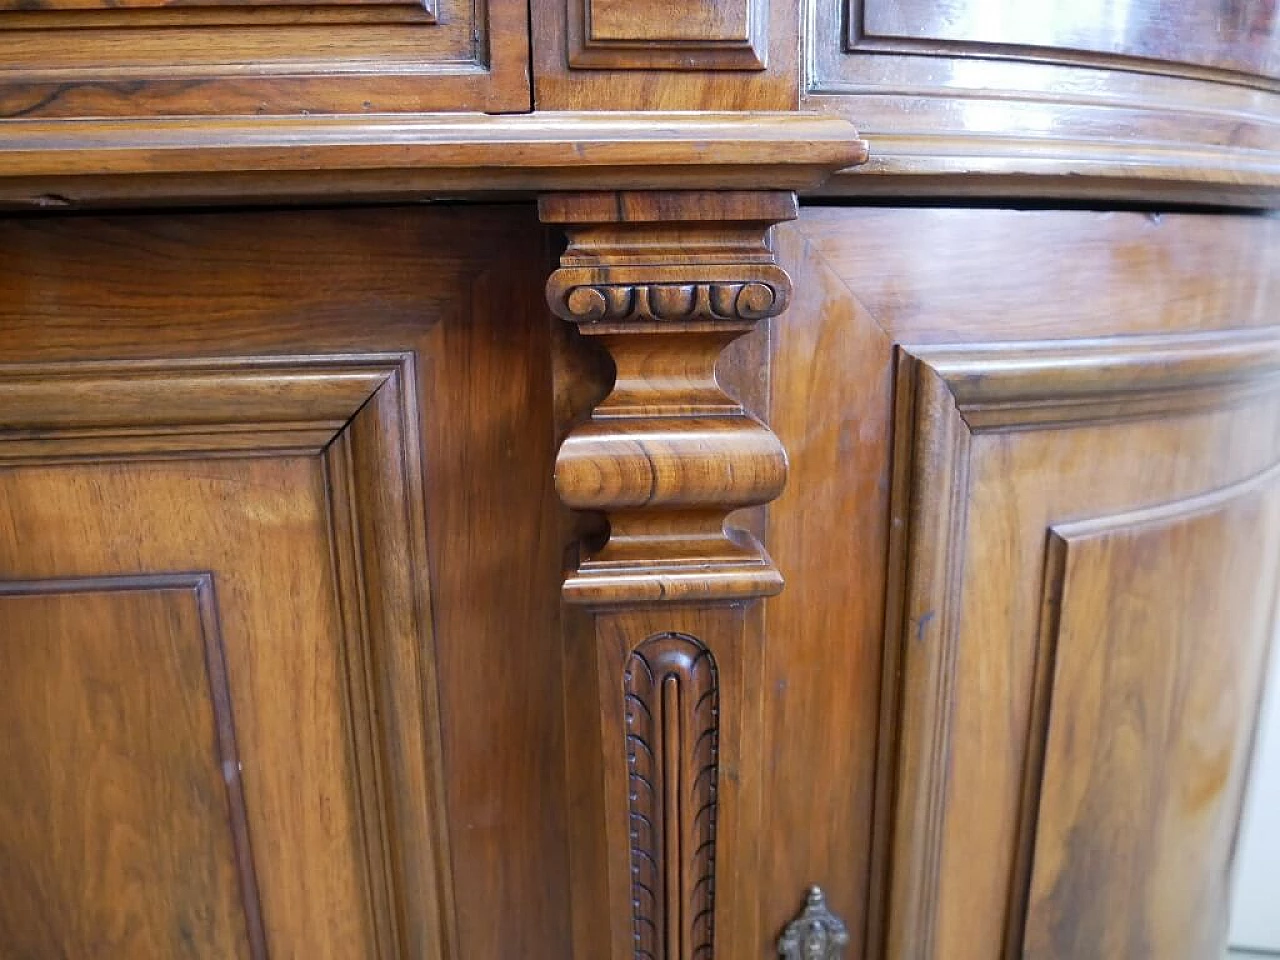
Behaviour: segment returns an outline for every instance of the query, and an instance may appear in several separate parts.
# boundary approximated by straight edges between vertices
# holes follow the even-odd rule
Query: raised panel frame
[[[1280,386],[1280,329],[1260,328],[1193,334],[1112,337],[1098,340],[899,347],[894,410],[892,525],[873,840],[869,935],[872,953],[896,960],[953,956],[958,944],[944,938],[938,897],[948,845],[946,819],[952,804],[953,750],[961,624],[965,613],[965,553],[970,533],[970,466],[974,444],[983,437],[1064,431],[1152,419],[1247,410],[1253,403],[1273,401]],[[1000,947],[1010,956],[1020,955],[1048,704],[1045,688],[1051,659],[1042,648],[1053,624],[1044,612],[1034,655],[1036,679],[1025,693],[1030,704],[1014,847],[1006,864],[1003,851],[993,849],[987,870],[1007,868],[1010,883]],[[1139,517],[1193,514],[1271,481],[1280,466],[1271,463],[1257,476],[1171,504],[1133,503]],[[1103,521],[1072,518],[1047,525],[1041,598],[1051,587],[1054,536]]]
[[[349,731],[362,800],[365,885],[375,932],[370,957],[451,957],[456,939],[439,738],[440,718],[430,634],[430,585],[427,571],[423,482],[414,354],[407,353],[271,356],[184,360],[79,361],[70,363],[16,363],[0,365],[0,464],[10,467],[120,461],[195,460],[211,457],[320,457],[327,483],[337,589],[341,598]]]
[[[1161,719],[1173,727],[1187,719],[1178,708],[1194,709],[1182,681],[1160,691],[1179,703],[1161,714],[1157,692],[1140,686],[1135,674],[1169,679],[1166,669],[1185,682],[1177,656],[1198,651],[1177,648],[1177,626],[1161,632],[1169,646],[1163,663],[1131,662],[1123,698],[1105,689],[1127,662],[1127,638],[1121,635],[1118,649],[1080,651],[1064,643],[1064,626],[1088,601],[1074,595],[1087,553],[1155,545],[1160,537],[1193,536],[1196,527],[1225,521],[1234,510],[1252,517],[1251,534],[1264,534],[1280,518],[1280,463],[1257,475],[1197,497],[1110,516],[1055,524],[1047,534],[1037,678],[1033,695],[1022,828],[1012,886],[1007,945],[1009,957],[1049,957],[1090,943],[1103,952],[1134,949],[1139,930],[1147,949],[1160,956],[1197,958],[1215,952],[1227,929],[1227,903],[1234,841],[1199,860],[1196,830],[1235,834],[1249,762],[1231,764],[1231,755],[1215,753],[1209,778],[1181,766],[1192,743],[1233,727],[1232,745],[1252,752],[1270,638],[1278,619],[1275,597],[1260,603],[1266,627],[1245,638],[1241,648],[1199,651],[1233,669],[1240,696],[1226,699],[1239,710],[1223,725],[1223,715],[1192,715],[1182,737],[1166,729],[1167,739],[1148,749],[1166,751],[1159,763],[1145,764],[1103,736],[1081,737],[1078,728],[1111,718],[1117,710],[1156,729],[1142,729],[1143,741],[1159,736]],[[1117,868],[1155,877],[1175,872],[1157,868],[1170,857],[1196,863],[1196,886],[1174,883],[1173,897],[1185,896],[1185,902],[1152,904],[1137,884],[1110,892],[1106,873],[1091,876],[1090,845],[1124,844],[1126,834],[1131,847],[1111,850]],[[1082,797],[1096,796],[1095,767],[1128,761],[1118,793],[1135,800],[1127,810],[1119,795],[1090,806]],[[1233,559],[1236,588],[1247,590],[1252,576],[1260,589],[1277,582],[1273,551],[1269,578],[1265,554],[1249,564]],[[1159,822],[1169,807],[1176,807],[1191,783],[1196,801],[1176,811],[1178,853],[1168,848],[1169,836],[1141,836],[1145,825]],[[1067,850],[1045,850],[1049,840],[1060,840],[1065,826],[1055,818],[1065,807],[1075,814]],[[1200,607],[1224,614],[1248,608],[1247,597],[1238,607],[1209,592]],[[1231,539],[1233,553],[1266,549],[1267,539]],[[1207,563],[1199,573],[1220,578],[1233,570],[1232,565]],[[1113,836],[1104,832],[1127,813],[1139,818]],[[1165,790],[1150,790],[1156,767],[1165,767]],[[1108,693],[1092,710],[1078,701],[1100,691]],[[1093,835],[1080,837],[1083,857],[1074,851],[1076,825]],[[1066,779],[1088,765],[1087,786]],[[1077,947],[1066,947],[1057,937],[1072,929]],[[1124,590],[1128,582],[1117,575],[1107,585]],[[1189,577],[1195,569],[1183,555],[1183,572]],[[1116,902],[1128,893],[1134,898],[1122,907]],[[1167,914],[1151,923],[1153,908]],[[1072,876],[1072,869],[1083,867],[1085,877]],[[1064,907],[1071,919],[1066,923],[1057,906]],[[1099,556],[1093,575],[1106,564]]]
[[[624,4],[631,20],[611,25],[609,11],[597,10],[601,0],[568,0],[568,65],[575,69],[646,70],[735,70],[758,71],[767,69],[767,26],[770,0],[732,0],[741,28],[730,35],[693,36],[664,22],[664,4],[651,2],[646,10],[645,4]]]

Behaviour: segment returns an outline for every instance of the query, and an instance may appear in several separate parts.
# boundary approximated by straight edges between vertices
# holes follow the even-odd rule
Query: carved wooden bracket
[[[604,547],[583,561],[564,587],[567,601],[589,604],[678,600],[728,600],[771,595],[781,589],[782,579],[761,545],[743,531],[725,529],[724,519],[730,511],[774,500],[784,487],[787,457],[775,435],[720,387],[715,374],[716,359],[730,342],[787,308],[791,279],[775,262],[766,240],[770,227],[797,214],[791,193],[555,194],[541,200],[542,219],[566,225],[570,243],[546,289],[551,310],[606,346],[616,365],[616,384],[587,422],[570,433],[557,455],[556,486],[567,506],[606,513],[612,534]]]
[[[580,607],[583,632],[566,640],[566,707],[570,785],[582,826],[573,850],[575,955],[623,960],[703,960],[759,954],[756,838],[761,834],[759,745],[762,620],[750,601],[778,592],[783,580],[762,546],[749,533],[725,526],[730,511],[771,501],[782,491],[788,463],[778,438],[719,385],[714,368],[726,345],[786,309],[792,285],[768,248],[770,228],[797,215],[792,193],[586,193],[544,197],[540,206],[543,220],[564,225],[570,243],[546,289],[551,310],[606,347],[617,368],[613,389],[564,440],[556,462],[556,489],[568,507],[605,514],[611,526],[607,543],[582,559],[564,584],[564,599]]]

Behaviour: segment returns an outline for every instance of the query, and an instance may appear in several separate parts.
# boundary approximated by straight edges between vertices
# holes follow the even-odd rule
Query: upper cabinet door
[[[529,109],[527,10],[518,0],[207,0],[0,0],[0,118],[360,113],[443,111],[511,112]]]
[[[847,114],[874,146],[876,172],[900,175],[899,193],[916,182],[935,196],[955,193],[925,178],[943,175],[988,194],[1130,197],[1144,193],[1214,202],[1258,202],[1280,188],[1280,17],[1274,0],[1044,0],[813,0],[815,13],[807,91],[814,104]]]
[[[1190,0],[1174,6],[1157,0],[1096,0],[1028,5],[1011,0],[846,0],[846,42],[848,50],[890,50],[945,53],[1047,62],[1095,64],[1176,75],[1216,71],[1241,75],[1233,79],[1246,83],[1280,80],[1280,25],[1275,4],[1264,0]]]

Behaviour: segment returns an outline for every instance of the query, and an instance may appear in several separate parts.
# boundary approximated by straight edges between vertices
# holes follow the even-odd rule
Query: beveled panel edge
[[[404,197],[448,193],[623,189],[807,189],[819,185],[834,172],[866,161],[867,145],[850,122],[839,117],[793,113],[611,113],[549,112],[520,115],[441,114],[349,116],[174,118],[143,120],[0,121],[0,208],[65,208],[83,205],[173,201],[214,202],[253,199]]]
[[[5,420],[0,428],[0,463],[62,462],[84,458],[115,459],[320,452],[405,360],[400,353],[332,356],[238,357],[191,360],[146,360],[0,364],[0,406]]]
[[[813,193],[825,197],[889,198],[1086,200],[1109,203],[1162,202],[1258,208],[1280,205],[1280,85],[1242,85],[1238,74],[1189,70],[1181,74],[1136,71],[1129,66],[964,54],[938,48],[925,50],[845,49],[848,32],[843,0],[805,0],[802,107],[854,119],[874,148],[871,162],[859,170],[844,170]]]
[[[230,833],[248,945],[251,960],[267,960],[267,941],[249,831],[238,750],[235,738],[231,696],[226,669],[224,642],[219,622],[213,575],[206,571],[192,571],[16,580],[0,580],[0,598],[58,594],[189,590],[193,592],[199,618],[210,703],[216,737],[215,761],[226,791]]]
[[[974,431],[1029,428],[1159,415],[1219,405],[1280,388],[1280,327],[1230,329],[1203,333],[1117,336],[1096,339],[905,347],[905,351],[945,382],[964,421]]]
[[[934,956],[937,903],[952,721],[955,663],[958,656],[963,553],[968,519],[969,459],[972,434],[958,412],[946,383],[925,363],[899,347],[895,357],[890,503],[891,523],[887,569],[881,695],[874,790],[866,955],[894,959]],[[919,747],[908,757],[901,748],[911,725]]]
[[[1040,599],[1040,626],[1036,641],[1036,667],[1027,740],[1028,750],[1023,780],[1023,794],[1018,813],[1018,832],[1005,933],[1006,957],[1021,957],[1033,875],[1037,821],[1044,776],[1049,729],[1052,718],[1054,679],[1068,558],[1073,544],[1117,533],[1138,532],[1184,523],[1219,512],[1247,497],[1258,495],[1280,482],[1280,462],[1244,479],[1188,498],[1105,515],[1052,524],[1046,532],[1045,564]]]
[[[442,960],[458,956],[457,912],[450,880],[451,863],[438,690],[426,514],[425,482],[415,356],[409,352],[392,355],[394,367],[322,452],[331,546],[342,619],[342,641],[350,740],[361,799],[365,878],[378,941],[377,956],[388,960],[410,956]]]

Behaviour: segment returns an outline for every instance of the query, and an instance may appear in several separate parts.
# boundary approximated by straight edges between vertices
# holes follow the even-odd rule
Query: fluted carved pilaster
[[[725,524],[730,512],[774,500],[784,488],[788,461],[777,436],[719,384],[715,367],[727,345],[787,308],[792,284],[769,250],[769,230],[797,213],[791,193],[586,194],[543,197],[542,219],[564,226],[569,244],[546,288],[551,310],[609,351],[617,372],[611,391],[563,441],[556,462],[556,488],[568,507],[604,514],[610,527],[606,543],[583,555],[563,586],[565,600],[584,609],[582,633],[568,638],[566,706],[570,778],[583,828],[573,850],[576,953],[609,960],[709,960],[756,955],[755,901],[740,881],[756,869],[755,838],[761,830],[758,767],[761,620],[751,602],[781,590],[783,578],[755,536]]]

